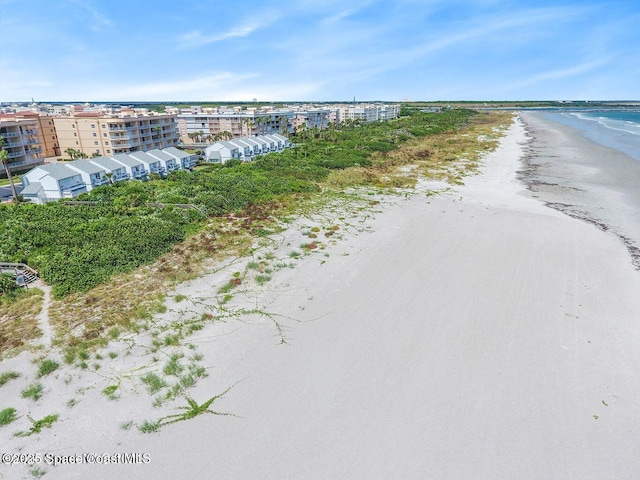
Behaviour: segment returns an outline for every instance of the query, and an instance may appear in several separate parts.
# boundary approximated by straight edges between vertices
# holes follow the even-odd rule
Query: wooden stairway
[[[38,280],[39,276],[38,272],[27,265],[23,263],[10,263],[0,262],[0,273],[4,273],[9,274],[15,278],[22,277],[24,281],[24,286],[34,282],[34,281]]]

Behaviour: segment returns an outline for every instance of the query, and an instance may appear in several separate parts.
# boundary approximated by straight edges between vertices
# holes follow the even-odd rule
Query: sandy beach
[[[428,195],[433,185],[423,181],[411,195],[377,199],[382,203],[352,216],[307,218],[256,255],[293,264],[273,272],[270,281],[238,292],[224,307],[235,314],[194,333],[187,341],[209,373],[188,392],[199,404],[233,387],[210,407],[224,415],[205,414],[146,433],[121,425],[181,412],[167,407],[155,408],[138,376],[156,359],[160,367],[173,351],[167,347],[150,354],[144,334],[132,346],[124,340],[110,347],[119,356],[98,371],[66,371],[42,380],[47,393],[40,401],[12,401],[23,417],[0,430],[0,443],[5,451],[61,455],[130,452],[148,454],[149,461],[132,464],[41,465],[47,479],[209,478],[224,479],[636,479],[640,468],[640,274],[617,230],[636,241],[633,220],[612,219],[609,232],[547,206],[521,183],[525,157],[532,144],[522,119],[512,124],[497,150],[484,157],[481,175],[465,178],[465,185]],[[249,260],[237,259],[221,270],[178,287],[158,321],[165,323],[214,311],[216,290]],[[342,239],[294,260],[290,253],[307,237],[295,237],[295,232],[318,225],[324,229],[335,222]],[[35,380],[34,370],[23,355],[3,362],[0,371],[24,371],[23,376],[2,386],[2,398],[20,398],[20,390]],[[60,421],[37,436],[12,437],[14,431],[28,428],[27,410],[36,418],[59,412]],[[524,115],[530,129],[555,149],[548,122]],[[34,478],[27,467],[1,465],[0,479]],[[109,401],[101,392],[117,376],[123,393],[119,399]],[[582,156],[590,150],[586,140],[570,136]],[[629,200],[627,219],[639,214]]]

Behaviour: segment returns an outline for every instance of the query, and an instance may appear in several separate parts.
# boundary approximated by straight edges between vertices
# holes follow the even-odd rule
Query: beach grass
[[[42,377],[48,375],[54,371],[59,367],[59,363],[53,360],[47,359],[43,359],[39,365],[38,370],[37,376]]]
[[[0,374],[0,387],[1,387],[11,380],[16,379],[20,377],[20,373],[15,371],[7,371],[9,372],[4,372]]]
[[[22,398],[29,399],[36,401],[40,399],[43,395],[44,387],[39,383],[34,383],[24,389],[21,393]]]
[[[0,427],[10,424],[18,418],[16,409],[11,407],[4,409],[0,411]]]
[[[9,301],[0,301],[0,360],[15,355],[29,346],[31,342],[36,340],[43,334],[38,326],[38,316],[41,311],[43,303],[43,291],[37,288],[31,288],[28,290],[23,290],[13,299]]]

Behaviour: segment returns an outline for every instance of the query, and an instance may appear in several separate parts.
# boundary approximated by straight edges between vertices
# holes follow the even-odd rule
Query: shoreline
[[[516,177],[529,142],[522,122],[514,122],[498,148],[481,161],[480,175],[466,177],[464,185],[427,197],[430,182],[421,182],[415,194],[405,197],[371,197],[381,203],[368,212],[354,208],[351,216],[301,218],[293,232],[250,259],[241,259],[212,274],[178,286],[157,325],[184,323],[211,312],[217,286],[250,260],[260,263],[270,253],[283,261],[308,238],[300,235],[300,228],[325,230],[339,223],[340,242],[301,256],[295,267],[275,270],[269,283],[237,292],[225,307],[240,314],[220,318],[188,337],[195,349],[184,348],[183,366],[198,354],[207,373],[189,392],[199,404],[233,387],[211,405],[212,410],[234,416],[206,415],[165,426],[157,433],[144,434],[118,425],[128,419],[137,422],[167,414],[155,409],[135,373],[157,356],[160,370],[179,349],[165,345],[151,353],[142,343],[166,339],[168,331],[142,333],[138,344],[129,349],[126,341],[120,342],[117,371],[88,371],[56,391],[60,405],[31,403],[34,418],[60,412],[61,423],[35,437],[13,439],[8,434],[29,424],[1,427],[0,434],[14,452],[50,451],[58,454],[136,452],[150,454],[150,463],[131,465],[87,465],[48,467],[45,478],[255,478],[480,478],[567,479],[632,478],[640,468],[640,438],[634,434],[640,427],[640,387],[633,377],[640,367],[639,299],[640,277],[617,238],[547,206],[524,189]],[[116,376],[139,392],[108,402],[102,392]],[[15,395],[34,378],[11,380],[0,392]],[[70,411],[65,405],[72,392],[79,402]],[[41,381],[50,390],[59,379],[44,377]],[[19,364],[20,359],[8,359],[2,370]],[[29,477],[28,470],[0,470]],[[80,395],[90,378],[93,386]]]
[[[518,173],[519,180],[523,182],[531,193],[531,197],[540,199],[548,206],[576,218],[592,224],[603,231],[617,236],[627,249],[634,267],[640,271],[640,192],[637,187],[640,183],[640,162],[623,152],[594,142],[572,127],[548,118],[541,112],[521,112],[530,138],[523,160],[523,167]]]

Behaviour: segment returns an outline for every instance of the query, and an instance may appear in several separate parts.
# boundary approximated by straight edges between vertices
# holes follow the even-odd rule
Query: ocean
[[[621,151],[640,162],[640,109],[611,109],[607,110],[601,109],[581,109],[581,110],[551,111],[545,112],[545,118],[568,126],[580,131],[583,136],[601,145]]]

